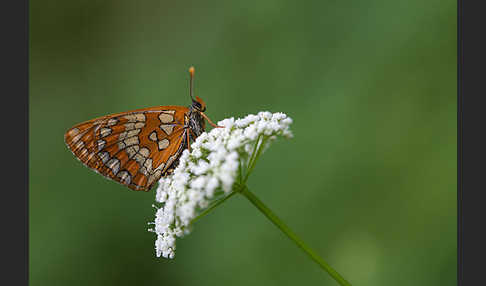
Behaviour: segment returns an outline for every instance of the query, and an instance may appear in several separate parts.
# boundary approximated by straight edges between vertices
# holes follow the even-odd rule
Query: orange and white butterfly
[[[190,149],[190,141],[195,139],[205,131],[205,119],[214,127],[221,127],[216,125],[205,115],[206,105],[200,97],[193,97],[193,89],[194,67],[189,68],[190,76],[190,94],[192,101],[192,105],[188,107],[180,106],[161,106],[134,110],[100,117],[75,125],[66,132],[64,136],[65,143],[74,155],[86,166],[110,179],[127,186],[133,190],[149,191],[152,187],[161,177],[171,174],[177,165],[183,150]]]

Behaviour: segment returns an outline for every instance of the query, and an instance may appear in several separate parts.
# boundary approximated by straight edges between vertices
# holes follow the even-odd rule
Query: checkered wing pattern
[[[173,163],[177,161],[180,155],[185,148],[188,134],[185,126],[189,109],[182,106],[161,106],[157,107],[136,110],[100,117],[77,125],[68,130],[64,135],[65,143],[75,156],[86,166],[108,178],[129,187],[130,189],[148,191],[159,179],[172,171]]]

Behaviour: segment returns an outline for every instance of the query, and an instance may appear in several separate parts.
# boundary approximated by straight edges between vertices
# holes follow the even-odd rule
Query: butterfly
[[[183,151],[190,148],[190,142],[194,140],[205,131],[205,119],[215,128],[223,128],[213,123],[204,113],[206,109],[206,104],[201,98],[193,96],[194,66],[188,70],[190,74],[190,95],[193,103],[189,107],[181,106],[161,106],[139,109],[100,117],[75,125],[64,134],[64,140],[68,148],[84,165],[107,178],[115,181],[133,190],[149,191],[160,178],[171,174],[174,170]]]

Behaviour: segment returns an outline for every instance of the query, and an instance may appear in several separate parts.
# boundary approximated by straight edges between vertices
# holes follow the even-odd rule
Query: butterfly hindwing
[[[141,190],[148,191],[159,178],[165,175],[169,169],[184,149],[187,131],[184,127],[186,120],[186,115],[189,109],[181,106],[160,106],[109,115],[91,120],[77,125],[68,130],[65,135],[65,141],[68,147],[79,160],[88,167],[108,178],[116,181],[134,190]]]

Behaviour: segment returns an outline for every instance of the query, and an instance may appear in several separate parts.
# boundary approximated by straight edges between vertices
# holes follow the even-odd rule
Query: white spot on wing
[[[144,122],[146,119],[144,114],[142,113],[132,113],[134,114],[129,114],[124,116],[124,118],[128,120],[128,122]]]
[[[153,173],[152,168],[152,159],[148,159],[142,164],[144,165],[140,168],[140,172],[144,175],[148,177],[149,176]]]
[[[129,158],[131,158],[138,152],[139,148],[139,146],[137,145],[132,145],[134,146],[130,146],[125,149],[127,154],[128,154]]]
[[[132,158],[140,165],[138,166],[142,167],[144,162],[145,162],[146,158],[139,153],[138,153]]]
[[[174,156],[169,157],[169,159],[167,161],[167,166],[169,166],[174,162],[177,157],[177,154],[172,155]]]
[[[79,140],[74,146],[73,150],[77,150],[83,147],[84,147],[84,142],[81,140]]]
[[[155,170],[155,171],[158,170],[163,170],[165,165],[165,163],[161,163]]]
[[[161,170],[156,170],[154,173],[149,176],[147,181],[147,185],[151,185],[155,180],[159,179],[162,173]]]
[[[173,125],[163,124],[159,126],[161,127],[160,128],[168,135],[172,134],[174,126]]]
[[[157,135],[156,131],[154,131],[149,135],[149,139],[153,141],[157,141]]]
[[[98,151],[100,151],[105,147],[106,143],[106,141],[104,140],[99,140],[97,141]]]
[[[172,122],[174,118],[173,115],[172,115],[165,113],[161,113],[159,116],[160,121],[163,123],[168,123]]]
[[[130,137],[126,139],[123,141],[126,146],[134,145],[138,145],[139,144],[139,140],[137,136],[133,137]]]
[[[112,130],[111,128],[101,128],[100,133],[100,135],[102,138],[107,136],[111,134]]]
[[[115,174],[115,176],[118,172],[120,167],[120,161],[116,158],[111,158],[106,164],[106,166],[112,170],[113,174]]]
[[[149,173],[153,172],[152,171],[152,158],[151,160],[150,158],[146,160],[144,164],[144,166]]]
[[[158,146],[159,150],[162,150],[168,147],[170,142],[169,141],[168,139],[164,139],[158,142]]]
[[[117,124],[118,120],[116,118],[112,118],[108,120],[107,125],[108,126],[112,126]]]
[[[76,135],[72,138],[72,142],[74,143],[77,142],[81,139],[82,135],[83,135],[85,134],[81,133]]]
[[[68,131],[68,136],[72,136],[71,137],[76,135],[79,134],[80,130],[77,128],[72,128],[72,129]]]
[[[103,161],[101,162],[106,163],[110,158],[109,153],[105,151],[104,152],[100,152],[98,155],[98,157]]]
[[[128,171],[124,171],[126,170],[119,172],[117,175],[118,178],[120,178],[120,182],[127,185],[130,184],[131,180],[131,176]]]
[[[143,127],[144,127],[145,123],[143,122],[130,122],[125,124],[125,128],[127,131],[130,130],[139,129]]]
[[[78,157],[82,159],[83,157],[87,155],[89,151],[88,150],[87,148],[82,148],[78,156]]]
[[[126,148],[126,146],[124,142],[123,141],[119,141],[118,144],[118,148],[121,150]]]
[[[139,152],[142,156],[146,158],[147,157],[149,156],[150,152],[150,150],[149,149],[144,147],[145,148],[141,148]]]

